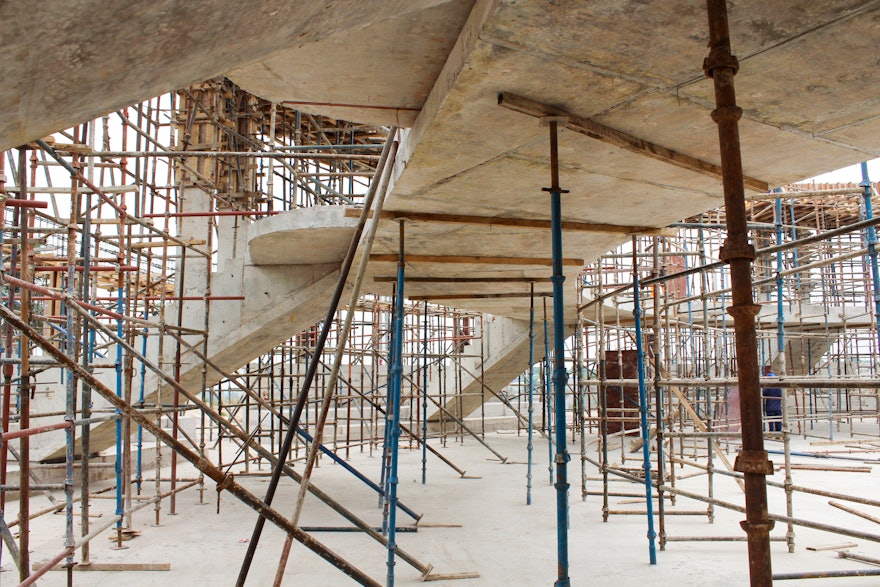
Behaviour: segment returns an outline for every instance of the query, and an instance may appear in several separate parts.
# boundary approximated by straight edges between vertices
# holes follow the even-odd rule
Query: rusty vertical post
[[[30,478],[30,439],[26,435],[20,438],[19,459],[19,514],[20,542],[19,546],[20,560],[19,572],[21,581],[27,579],[30,574],[29,541],[30,535]],[[20,334],[19,340],[20,364],[19,405],[19,429],[23,430],[30,427],[30,395],[31,391],[29,340],[24,334]],[[22,208],[18,216],[20,247],[20,278],[25,281],[29,279],[28,219],[27,208]],[[27,200],[28,170],[27,146],[18,147],[19,155],[19,199]],[[20,295],[20,311],[22,322],[30,321],[30,292],[22,288]]]
[[[14,371],[12,363],[8,362],[2,365],[3,385],[0,394],[0,430],[7,432],[9,428],[11,396],[11,382]],[[0,227],[6,228],[5,213],[6,190],[5,185],[6,180],[5,171],[6,153],[0,152]],[[12,359],[12,327],[5,325],[1,343],[3,358]],[[6,485],[8,452],[7,444],[3,441],[0,445],[0,485]],[[0,490],[0,512],[5,510],[6,493]],[[13,289],[9,289],[9,307],[13,307],[12,301]],[[9,255],[12,263],[16,246],[13,243],[12,248],[13,255]],[[0,230],[0,245],[5,244]],[[11,263],[10,268],[14,267]]]
[[[764,447],[762,428],[762,406],[760,394],[755,318],[760,307],[753,302],[752,291],[751,264],[756,255],[754,247],[748,241],[742,165],[738,127],[742,111],[736,104],[734,77],[738,69],[738,60],[731,54],[726,0],[707,0],[710,52],[703,65],[705,73],[714,83],[716,108],[711,115],[718,127],[728,235],[721,250],[721,259],[730,265],[733,304],[728,310],[734,320],[736,351],[742,420],[742,449],[736,460],[735,470],[745,475],[746,520],[741,523],[747,535],[751,583],[752,587],[772,585],[772,578],[769,533],[773,526],[768,514],[765,476],[774,472]]]

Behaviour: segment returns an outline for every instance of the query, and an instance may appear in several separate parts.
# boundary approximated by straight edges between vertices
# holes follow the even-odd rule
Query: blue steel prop
[[[647,535],[649,542],[649,559],[651,566],[657,563],[655,539],[657,534],[654,529],[652,483],[650,453],[650,438],[648,426],[648,413],[643,340],[641,321],[642,317],[637,256],[637,238],[633,237],[632,241],[633,255],[633,278],[635,335],[637,350],[638,385],[639,391],[639,407],[641,423],[641,434],[646,505],[648,529]]]
[[[122,456],[122,421],[120,408],[116,408],[116,414],[120,416],[115,420],[116,448],[115,475],[116,479],[116,508],[115,513],[118,518],[116,523],[117,537],[117,546],[121,546],[121,537],[122,517],[124,513],[123,501]],[[124,315],[124,307],[125,297],[121,271],[117,286],[117,312],[120,316],[116,322],[116,335],[121,340],[124,336],[122,315]],[[123,398],[123,346],[117,343],[116,356],[116,393],[119,398]]]
[[[871,262],[873,295],[875,318],[875,327],[880,328],[880,268],[878,268],[878,254],[876,248],[877,241],[875,229],[873,225],[868,227],[866,231],[867,241],[867,245]],[[864,190],[863,196],[865,220],[873,220],[872,197],[872,186],[869,177],[867,162],[861,162],[862,182],[859,184]],[[880,332],[878,332],[877,341],[880,346]]]
[[[528,439],[527,450],[528,454],[527,465],[527,487],[526,504],[531,506],[532,490],[532,481],[533,451],[534,445],[533,441],[534,399],[534,389],[533,372],[532,368],[534,363],[534,341],[535,337],[534,320],[534,283],[530,283],[530,303],[529,326],[529,356],[528,379]]]
[[[396,547],[396,522],[400,425],[400,398],[402,374],[402,346],[404,311],[405,248],[404,235],[404,221],[401,219],[399,227],[399,258],[397,272],[396,294],[392,341],[393,353],[393,363],[391,369],[391,402],[388,411],[391,415],[391,429],[388,435],[390,447],[390,464],[386,494],[387,525],[382,525],[387,528],[388,538],[387,548],[388,549],[386,587],[393,587]]]
[[[553,460],[554,448],[553,425],[551,414],[551,387],[550,383],[551,371],[550,360],[551,356],[549,338],[549,323],[547,315],[547,301],[545,296],[542,301],[544,306],[543,319],[544,341],[544,350],[542,386],[543,393],[542,404],[542,409],[545,419],[548,444],[548,467],[549,483],[553,483]]]
[[[561,203],[561,194],[568,192],[559,188],[558,142],[558,119],[549,119],[550,141],[551,187],[542,189],[551,193],[551,228],[553,301],[554,367],[553,374],[555,409],[556,461],[556,481],[554,485],[557,493],[558,577],[554,587],[569,587],[571,583],[569,576],[568,545],[569,508],[568,497],[567,464],[570,460],[566,445],[566,398],[565,393],[567,378],[564,360],[564,345],[565,335],[564,324],[563,283],[565,279],[563,272],[563,265]]]

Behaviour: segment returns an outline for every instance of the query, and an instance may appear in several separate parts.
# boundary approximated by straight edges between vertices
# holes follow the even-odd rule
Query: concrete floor
[[[477,479],[463,479],[436,459],[429,460],[428,485],[420,484],[420,452],[402,451],[400,498],[423,515],[424,524],[461,524],[461,528],[423,528],[417,533],[398,533],[399,545],[440,573],[480,572],[480,579],[435,582],[436,586],[489,587],[553,584],[556,573],[555,491],[548,482],[546,441],[536,441],[533,504],[525,506],[526,437],[504,432],[487,435],[487,442],[515,463],[501,464],[471,438],[462,445],[450,441],[443,453]],[[205,505],[199,505],[197,489],[178,497],[179,516],[167,516],[167,504],[163,504],[162,527],[152,527],[152,510],[135,513],[134,526],[142,535],[126,543],[128,550],[115,551],[106,535],[92,541],[92,558],[94,562],[171,563],[171,572],[78,572],[75,577],[75,586],[120,585],[130,586],[231,584],[239,569],[255,519],[253,512],[229,495],[223,495],[220,514],[216,515],[216,493],[209,485]],[[601,522],[601,497],[590,496],[585,503],[580,500],[579,458],[574,454],[571,512],[571,575],[573,585],[604,583],[608,585],[744,585],[748,580],[745,542],[702,542],[670,543],[655,567],[649,566],[644,516],[616,516],[607,523]],[[784,543],[772,544],[774,572],[867,568],[863,563],[839,560],[834,551],[812,552],[805,547],[856,541],[860,546],[852,551],[880,557],[880,545],[796,527],[797,552],[789,554]],[[367,520],[380,525],[382,517],[374,496],[338,466],[323,464],[315,473],[315,482]],[[355,533],[318,533],[317,538],[380,582],[385,583],[385,551],[376,543]],[[286,585],[348,586],[355,583],[297,544],[287,568]],[[874,495],[880,473],[838,473],[795,471],[795,483],[866,496]],[[738,525],[743,515],[717,508],[715,524],[709,524],[705,516],[679,516],[666,518],[669,536],[742,535]],[[794,515],[876,533],[875,524],[827,506],[827,498],[796,495]],[[284,536],[268,524],[249,576],[249,585],[270,585]],[[42,561],[62,549],[63,516],[43,517],[34,523],[33,562]],[[344,525],[340,518],[318,503],[308,503],[301,525]],[[730,479],[718,478],[715,496],[732,501],[741,501],[739,490]],[[379,457],[353,452],[351,462],[377,477]],[[419,585],[419,573],[401,562],[397,568],[397,586]],[[281,512],[291,512],[295,490],[288,484],[280,489],[276,502]],[[701,476],[679,481],[679,487],[705,493],[707,480]],[[784,513],[782,490],[770,490],[771,513]],[[265,479],[236,477],[258,495],[264,494]],[[50,572],[40,585],[65,585],[64,572]],[[825,450],[809,444],[818,438],[795,439],[792,450]],[[638,509],[640,505],[624,498],[611,498],[611,508]],[[823,585],[873,584],[871,578],[834,580]],[[95,510],[110,516],[113,500],[96,500]],[[641,487],[615,482],[613,490],[639,493]],[[675,509],[702,509],[701,505],[681,499]],[[860,463],[822,460],[819,464],[855,465]],[[0,580],[13,578],[7,562]],[[816,581],[789,581],[790,585],[811,585]],[[601,484],[592,480],[590,490],[601,490]],[[778,527],[772,534],[784,535],[785,527]],[[627,461],[628,466],[638,467],[636,459]],[[816,459],[800,459],[817,465]]]

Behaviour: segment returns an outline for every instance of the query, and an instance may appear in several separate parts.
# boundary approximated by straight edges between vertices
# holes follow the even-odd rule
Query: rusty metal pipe
[[[20,439],[19,476],[20,480],[19,501],[19,515],[20,527],[19,548],[20,558],[19,575],[23,582],[30,574],[30,557],[29,550],[30,530],[29,526],[30,500],[30,488],[27,483],[30,472],[30,438],[23,435]],[[29,361],[30,357],[30,344],[27,337],[23,335],[19,339],[21,364],[19,388],[19,426],[25,429],[30,427],[30,407],[31,381]],[[26,210],[22,210],[18,217],[21,239],[20,276],[25,280],[29,277],[28,264],[28,232],[29,224]],[[27,191],[27,148],[19,147],[19,173],[20,197],[24,200],[28,200]],[[21,318],[26,322],[30,320],[30,310],[29,291],[23,289],[20,294]]]
[[[123,414],[129,417],[162,442],[191,463],[200,471],[216,482],[218,491],[228,491],[268,520],[287,533],[292,534],[294,538],[360,584],[370,587],[381,587],[381,585],[321,543],[289,522],[286,517],[250,492],[215,465],[181,442],[176,440],[167,432],[116,394],[94,376],[66,356],[47,339],[22,320],[12,310],[0,305],[0,316],[61,363]]]
[[[322,353],[347,281],[349,273],[354,261],[379,182],[373,181],[364,200],[364,206],[341,267],[337,284],[331,299],[314,351],[314,358],[310,363],[301,386],[299,396],[290,417],[290,423],[285,433],[278,455],[278,462],[274,469],[266,492],[265,503],[271,505],[282,473],[282,466],[286,461],[289,454],[298,424],[308,398],[308,393],[316,374],[319,361],[315,359]],[[266,518],[261,514],[257,520],[236,583],[240,587],[244,585],[260,539]],[[397,131],[396,127],[392,127],[383,149],[377,169],[381,172],[388,163],[389,158]]]
[[[746,520],[741,523],[748,539],[750,582],[753,587],[766,587],[772,585],[772,570],[770,550],[770,531],[775,523],[769,518],[765,476],[773,473],[773,467],[764,448],[762,428],[762,407],[760,391],[755,318],[760,308],[752,299],[751,265],[756,255],[754,247],[749,243],[743,174],[738,124],[742,111],[736,104],[734,78],[740,65],[731,52],[726,0],[707,0],[710,52],[703,65],[705,74],[713,80],[716,108],[711,114],[718,128],[723,184],[728,233],[719,257],[730,266],[733,304],[727,310],[734,318],[735,341],[743,436],[743,446],[736,460],[734,469],[745,474]]]
[[[31,575],[20,583],[17,587],[26,587],[35,584],[37,580],[59,563],[65,558],[73,554],[74,550],[71,548],[67,548],[51,560],[46,563]]]

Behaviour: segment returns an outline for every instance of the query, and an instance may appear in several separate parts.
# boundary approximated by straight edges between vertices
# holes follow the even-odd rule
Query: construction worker
[[[763,401],[763,411],[767,421],[769,432],[782,432],[782,389],[778,387],[769,387],[763,389],[762,395]],[[772,371],[770,366],[765,366],[763,371],[766,377],[776,377]]]

